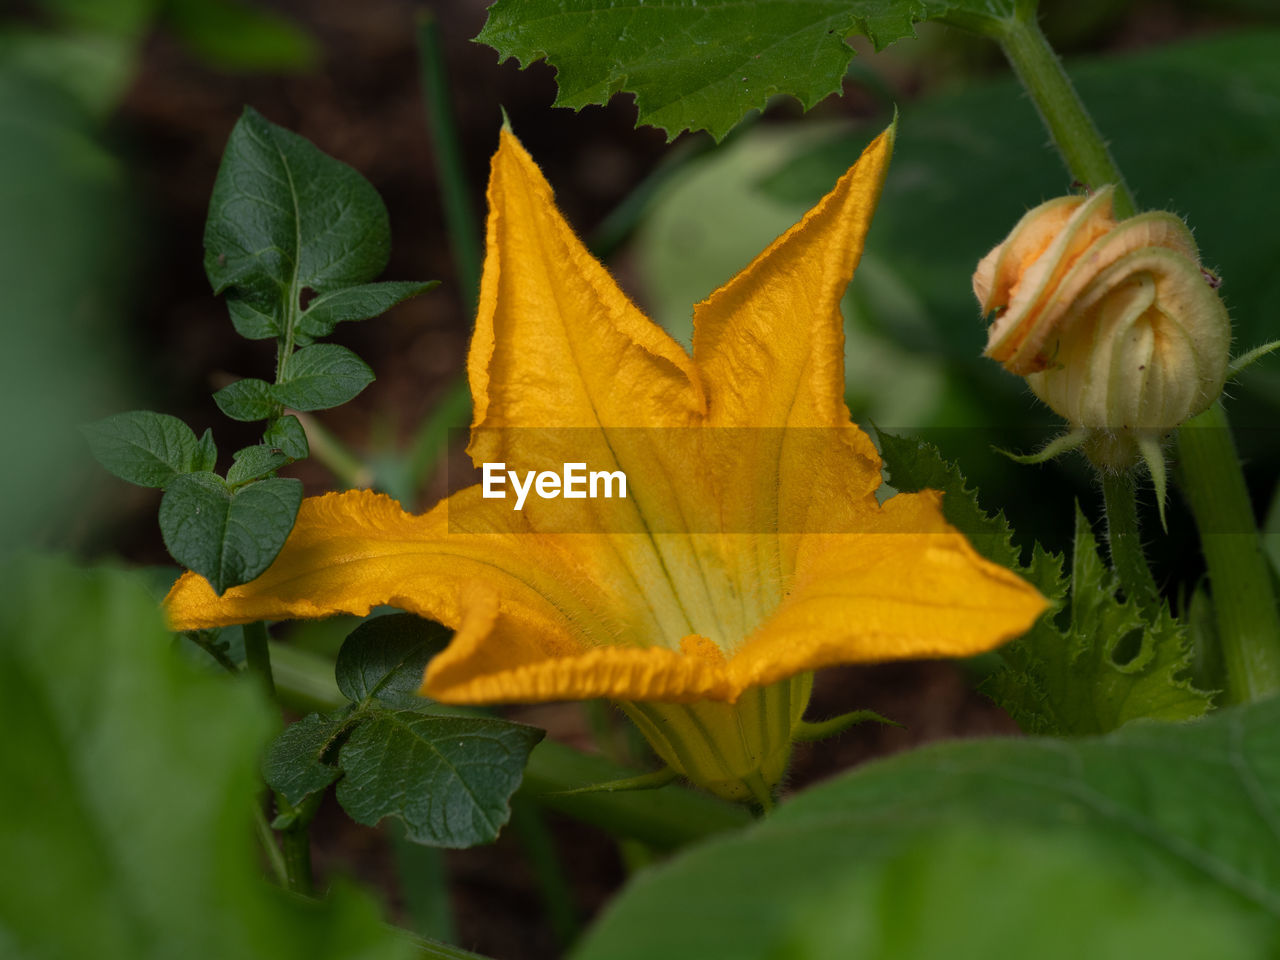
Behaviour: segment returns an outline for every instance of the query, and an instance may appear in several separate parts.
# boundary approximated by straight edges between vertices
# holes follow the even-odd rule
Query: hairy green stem
[[[275,839],[275,833],[271,828],[262,807],[261,802],[255,802],[254,809],[254,827],[272,872],[278,884],[283,887],[289,887],[289,874],[285,859]]]
[[[1132,472],[1102,472],[1102,480],[1108,539],[1112,566],[1118,576],[1125,595],[1141,605],[1158,600],[1158,591],[1144,553],[1139,530],[1135,496],[1136,484]]]
[[[1109,183],[1115,185],[1114,210],[1118,219],[1132,216],[1136,211],[1134,200],[1100,133],[1074,88],[1059,59],[1036,22],[1034,9],[1028,9],[1010,19],[1004,20],[995,36],[1020,81],[1029,94],[1067,167],[1073,177],[1087,188],[1094,189]]]
[[[746,809],[674,784],[641,793],[567,793],[579,787],[635,776],[637,772],[597,755],[590,755],[546,739],[532,751],[518,796],[602,829],[615,836],[635,838],[661,850],[674,849],[716,833],[738,829],[751,821]],[[347,703],[334,682],[332,660],[285,645],[271,644],[281,702],[299,712],[333,709]]]
[[[286,871],[288,889],[292,892],[306,896],[313,894],[309,820],[299,820],[298,822],[280,831],[281,843]]]
[[[1182,427],[1177,434],[1182,485],[1198,528],[1208,571],[1218,638],[1226,672],[1227,699],[1231,702],[1249,702],[1280,691],[1280,619],[1273,584],[1239,460],[1222,405],[1220,401]]]
[[[272,700],[276,697],[269,646],[269,637],[265,623],[261,621],[255,621],[243,626],[243,633],[247,667],[250,672],[259,678]]]

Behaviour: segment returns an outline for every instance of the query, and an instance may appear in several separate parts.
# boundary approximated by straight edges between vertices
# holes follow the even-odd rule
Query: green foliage
[[[176,561],[206,578],[219,595],[228,588],[254,579],[272,563],[292,528],[302,497],[302,483],[296,479],[271,478],[235,488],[212,472],[200,472],[181,475],[167,487],[159,509],[159,523],[166,548]]]
[[[318,344],[301,348],[288,359],[280,382],[272,386],[272,394],[279,403],[304,411],[311,411],[325,409],[343,404],[358,395],[374,378],[372,370],[349,349],[335,344]]]
[[[296,313],[304,289],[319,294],[370,281],[385,268],[391,245],[386,209],[374,188],[351,167],[326,155],[301,136],[270,123],[252,109],[247,107],[230,136],[214,186],[205,233],[205,268],[215,293],[227,292],[229,300],[245,299],[282,308],[275,316],[277,324]]]
[[[214,393],[213,398],[222,412],[233,420],[251,422],[270,418],[278,414],[279,407],[272,393],[272,385],[263,380],[254,378],[243,378],[232,383]]]
[[[1119,580],[1101,559],[1087,519],[1077,506],[1068,625],[1060,630],[1047,619],[1000,651],[1006,666],[989,678],[984,688],[1028,733],[1106,733],[1138,717],[1174,721],[1201,717],[1212,706],[1212,694],[1196,689],[1190,679],[1194,658],[1186,625],[1173,617],[1163,602],[1154,611],[1141,609],[1132,599],[1118,600]]]
[[[299,329],[310,338],[328,336],[339,322],[364,320],[381,315],[392,307],[438,285],[438,281],[424,282],[382,282],[352,286],[317,296],[299,317]]]
[[[1108,732],[1136,719],[1186,720],[1202,716],[1212,705],[1211,694],[1195,688],[1190,679],[1193,654],[1185,625],[1171,615],[1166,604],[1144,608],[1132,599],[1119,600],[1119,581],[1101,558],[1087,520],[1077,507],[1072,577],[1064,579],[1061,558],[1034,547],[1029,564],[1023,564],[1012,542],[1012,531],[1001,513],[992,518],[984,512],[956,466],[945,461],[933,445],[880,432],[879,441],[891,484],[906,493],[928,488],[944,491],[943,514],[983,555],[1028,579],[1052,605],[1028,633],[999,649],[1003,666],[984,683],[985,691],[1028,733],[1082,735]],[[1064,624],[1060,623],[1069,588],[1072,592]]]
[[[542,737],[540,730],[496,719],[440,715],[438,706],[416,695],[428,660],[446,646],[450,635],[443,627],[406,613],[369,619],[347,637],[334,668],[339,689],[352,703],[328,714],[312,714],[289,727],[271,746],[263,765],[265,779],[293,807],[299,807],[338,780],[337,800],[354,820],[373,826],[389,815],[403,822],[408,839],[430,846],[465,847],[492,841],[510,816],[509,799],[520,783],[529,753]]]
[[[198,441],[190,429],[175,418],[148,412],[123,413],[83,428],[96,457],[112,472],[131,482],[167,488],[158,515],[166,546],[176,560],[207,578],[218,593],[259,576],[278,554],[292,528],[301,500],[301,483],[273,476],[278,469],[310,453],[300,420],[283,412],[287,406],[306,411],[327,409],[351,400],[374,379],[370,367],[345,346],[311,343],[343,321],[369,318],[431,287],[434,283],[367,283],[385,267],[391,244],[386,212],[374,188],[351,168],[329,157],[299,136],[271,124],[248,108],[231,134],[214,189],[206,230],[206,270],[217,294],[225,292],[235,329],[249,339],[277,339],[277,382],[244,377],[215,392],[214,400],[225,415],[244,422],[268,421],[262,442],[236,452],[225,480],[214,473],[216,453],[210,432]],[[240,8],[213,0],[191,0],[178,6],[191,13],[204,5],[233,13]],[[317,294],[307,311],[300,307],[306,291]]]
[[[866,766],[802,793],[752,830],[710,842],[638,878],[617,900],[577,953],[578,960],[731,956],[744,960],[779,956],[889,958],[1156,957],[1160,958],[1270,957],[1280,935],[1280,846],[1276,832],[1280,791],[1280,699],[1225,710],[1193,725],[1135,724],[1106,737],[1072,741],[1039,739],[957,742],[916,751]]]
[[[309,447],[304,428],[296,416],[288,415],[272,421],[264,434],[263,443],[282,452],[286,456],[294,460],[305,459],[309,454]]]
[[[790,93],[807,108],[839,90],[853,52],[844,39],[854,33],[870,38],[878,51],[899,38],[914,36],[913,23],[937,18],[991,32],[1014,14],[1015,0],[816,0],[799,5],[789,0],[761,0],[751,3],[681,0],[645,4],[642,0],[619,3],[614,0],[498,0],[491,8],[484,28],[476,39],[497,48],[502,58],[516,57],[523,66],[543,58],[556,67],[559,92],[555,105],[575,108],[604,103],[617,91],[635,93],[639,122],[664,129],[672,139],[683,130],[708,130],[718,141],[751,110],[763,109],[770,96]]]
[[[178,475],[199,471],[212,471],[216,465],[216,451],[210,430],[198,439],[190,428],[178,418],[148,411],[135,411],[113,415],[81,428],[96,459],[116,476],[142,486],[163,488]]]
[[[341,693],[349,700],[363,707],[376,703],[391,708],[422,705],[422,699],[417,695],[428,660],[447,646],[451,633],[444,627],[409,614],[400,614],[375,618],[363,623],[350,634],[339,651],[335,667],[335,678]]]
[[[234,461],[226,476],[227,484],[233,487],[265,477],[274,475],[275,471],[293,460],[281,451],[264,443],[238,450],[233,456]]]
[[[27,958],[101,957],[255,958],[325,960],[405,956],[366,898],[340,886],[322,903],[293,899],[265,883],[250,840],[250,813],[258,791],[253,761],[273,724],[255,686],[204,674],[177,657],[156,605],[134,577],[115,571],[80,572],[58,562],[36,561],[6,571],[0,614],[0,721],[6,730],[5,764],[11,787],[0,791],[0,847],[6,851],[0,886],[0,953]]]

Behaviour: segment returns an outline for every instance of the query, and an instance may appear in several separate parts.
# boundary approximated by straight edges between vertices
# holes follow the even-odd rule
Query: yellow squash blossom
[[[216,596],[205,579],[187,573],[166,599],[172,625],[192,629],[259,620],[358,614],[384,603],[442,622],[457,632],[448,648],[428,665],[421,693],[442,702],[466,704],[607,698],[620,702],[670,768],[722,796],[762,801],[783,774],[816,668],[832,664],[977,654],[1025,631],[1046,605],[1037,592],[1007,570],[985,561],[942,518],[938,493],[900,494],[878,504],[881,459],[844,404],[841,297],[859,257],[891,152],[892,129],[876,139],[825,199],[735,278],[696,308],[692,357],[627,299],[558,213],[548,183],[514,136],[504,129],[492,166],[482,289],[468,369],[474,404],[470,457],[525,476],[529,470],[559,472],[569,462],[626,475],[626,496],[571,499],[529,496],[520,510],[472,485],[418,517],[383,495],[361,490],[308,499],[278,560],[257,580]]]

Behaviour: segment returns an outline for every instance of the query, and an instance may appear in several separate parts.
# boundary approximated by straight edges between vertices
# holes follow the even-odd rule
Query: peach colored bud
[[[1093,441],[1085,448],[1103,450],[1107,466],[1126,466],[1136,452],[1132,440],[1156,439],[1209,406],[1220,395],[1227,369],[1230,327],[1225,307],[1200,265],[1197,248],[1186,225],[1172,213],[1148,212],[1117,223],[1112,212],[1113,187],[1108,186],[1087,197],[1058,197],[1026,213],[1006,239],[979,262],[972,284],[985,316],[995,310],[984,354],[1025,379],[1035,394]]]

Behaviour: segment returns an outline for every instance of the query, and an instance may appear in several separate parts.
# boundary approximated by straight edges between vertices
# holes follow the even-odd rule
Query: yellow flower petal
[[[1046,608],[1046,600],[1033,588],[1006,569],[980,558],[964,537],[950,528],[942,517],[939,493],[899,494],[886,502],[880,518],[865,533],[807,537],[792,589],[769,621],[742,647],[730,663],[735,689],[768,684],[797,672],[842,663],[864,663],[916,658],[969,656],[987,651],[1024,632]]]
[[[516,139],[504,131],[493,162],[484,277],[468,368],[476,403],[470,454],[524,473],[585,461],[589,470],[624,470],[629,485],[626,499],[530,500],[520,512],[506,499],[485,500],[477,487],[461,491],[423,517],[408,516],[390,499],[362,491],[307,500],[279,559],[257,580],[216,597],[202,579],[188,574],[166,601],[173,626],[185,629],[254,620],[364,612],[386,603],[438,620],[456,631],[452,644],[429,664],[422,692],[445,702],[471,703],[608,697],[627,702],[638,723],[666,731],[656,747],[670,763],[724,796],[764,801],[782,771],[817,665],[907,657],[965,655],[990,648],[1029,627],[1045,600],[1018,578],[981,558],[942,518],[937,494],[900,495],[879,506],[880,457],[844,407],[841,297],[859,257],[892,146],[892,129],[877,139],[825,199],[736,278],[697,308],[693,358],[639,313],[585,250],[553,205],[550,188]]]

